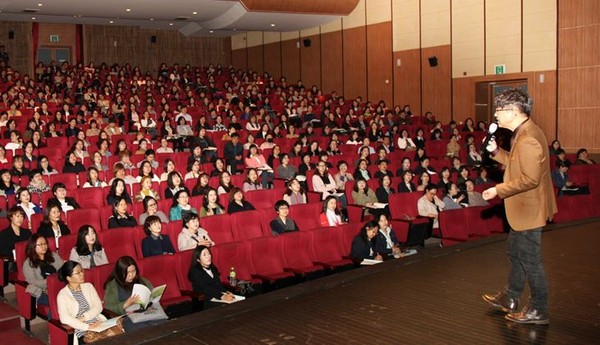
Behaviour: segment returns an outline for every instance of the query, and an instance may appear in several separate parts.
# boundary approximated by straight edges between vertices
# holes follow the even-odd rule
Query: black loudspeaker
[[[304,39],[303,41],[304,47],[310,47],[312,43],[310,39]]]
[[[150,38],[150,42],[152,43],[156,43],[157,39],[156,36],[152,35]]]
[[[14,31],[9,31],[8,34],[8,39],[10,39],[10,40],[14,39],[15,33],[14,35]]]
[[[438,64],[438,60],[436,56],[431,56],[433,57],[429,57],[428,59],[430,67],[436,67]]]

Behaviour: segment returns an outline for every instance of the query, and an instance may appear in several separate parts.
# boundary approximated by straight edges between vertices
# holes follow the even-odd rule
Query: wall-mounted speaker
[[[152,43],[156,43],[157,39],[158,38],[154,35],[150,36],[150,42]]]
[[[8,39],[12,40],[12,38],[13,40],[15,35],[14,31],[9,31],[8,34]]]
[[[428,60],[430,67],[436,67],[438,64],[438,58],[435,56],[431,56],[433,57],[429,57]]]
[[[304,39],[303,41],[304,47],[310,47],[312,43],[310,39]]]

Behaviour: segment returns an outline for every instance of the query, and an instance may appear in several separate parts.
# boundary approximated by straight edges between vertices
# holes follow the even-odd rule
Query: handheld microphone
[[[491,140],[495,139],[494,133],[498,130],[498,126],[496,122],[492,122],[489,127],[488,129],[488,133],[484,141],[482,146],[481,153],[482,156],[487,155],[485,156],[489,155],[489,153],[486,148],[487,146]]]

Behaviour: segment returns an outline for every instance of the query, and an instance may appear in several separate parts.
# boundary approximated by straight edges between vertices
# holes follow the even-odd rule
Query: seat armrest
[[[61,323],[60,320],[56,319],[52,319],[48,321],[48,322],[62,330],[66,333],[69,334],[74,334],[74,328],[65,324]]]
[[[188,290],[182,290],[180,291],[182,295],[187,296],[193,299],[193,300],[197,300],[201,301],[205,300],[205,295],[199,292],[196,292]]]

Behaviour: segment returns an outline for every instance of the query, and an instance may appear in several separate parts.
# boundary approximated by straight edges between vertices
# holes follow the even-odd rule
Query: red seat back
[[[130,256],[134,258],[136,257],[136,251],[133,240],[134,229],[130,228],[119,228],[97,233],[105,251],[109,262],[116,262],[120,256]]]
[[[154,287],[167,284],[165,291],[162,298],[167,299],[181,297],[181,293],[180,290],[174,269],[163,269],[166,267],[174,268],[176,263],[174,255],[164,255],[160,256],[154,256],[138,260],[138,265],[142,276],[148,279]]]
[[[252,263],[248,256],[248,242],[230,242],[228,243],[218,244],[211,249],[213,257],[213,262],[219,269],[222,282],[226,282],[230,271],[231,266],[235,268],[237,278],[242,280],[251,281],[252,277],[251,273],[255,270]]]
[[[310,203],[308,204],[304,204],[294,205],[290,207],[289,217],[295,221],[300,231],[306,231],[314,229],[320,226],[319,216],[321,212],[322,208],[322,203]]]
[[[271,275],[283,272],[283,255],[280,236],[275,237],[270,237],[256,238],[248,241],[249,245],[249,253],[254,269],[254,273],[262,275]]]
[[[81,188],[77,189],[73,192],[73,196],[78,203],[82,208],[96,208],[98,209],[105,205],[105,201],[104,194],[102,188],[98,187],[91,188]]]
[[[66,221],[72,233],[77,233],[79,229],[82,225],[91,225],[97,232],[101,232],[102,230],[101,212],[99,208],[88,208],[86,209],[77,209],[67,212],[66,217]]]
[[[231,226],[231,216],[226,214],[222,215],[217,215],[200,218],[200,223],[201,227],[208,231],[210,237],[216,244],[220,244],[234,241],[234,237],[232,233]]]
[[[231,227],[234,239],[240,241],[262,237],[266,235],[263,231],[259,212],[255,210],[250,211],[238,212],[228,216],[231,218]]]

